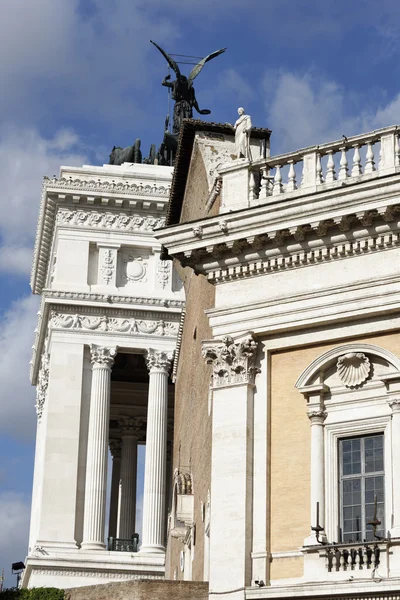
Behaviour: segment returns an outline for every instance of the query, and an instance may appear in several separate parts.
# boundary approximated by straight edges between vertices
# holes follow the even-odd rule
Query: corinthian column
[[[165,552],[164,539],[166,480],[166,452],[167,430],[168,390],[168,376],[173,357],[173,352],[165,352],[148,349],[146,361],[149,372],[149,385],[146,442],[145,474],[144,481],[142,540],[141,552]]]
[[[82,549],[97,550],[105,549],[104,536],[106,501],[108,445],[111,370],[117,349],[90,345],[91,361],[93,366],[88,435],[86,479],[85,488],[85,505]]]
[[[122,445],[121,458],[120,485],[120,496],[117,535],[118,538],[129,539],[135,532],[136,500],[137,458],[137,446],[139,437],[140,437],[144,420],[128,416],[123,416],[120,421]]]
[[[116,537],[117,527],[117,521],[119,498],[120,469],[121,465],[121,439],[110,439],[109,445],[113,461],[112,466],[111,492],[110,499],[109,528],[108,536],[114,538]]]

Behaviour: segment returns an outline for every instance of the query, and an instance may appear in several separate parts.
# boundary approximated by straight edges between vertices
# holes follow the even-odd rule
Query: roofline
[[[228,123],[223,124],[192,119],[183,119],[178,140],[178,144],[169,202],[167,207],[166,226],[177,224],[180,220],[181,210],[185,192],[194,141],[196,132],[208,132],[234,136],[234,127]],[[264,140],[268,141],[271,134],[271,130],[262,128],[252,128],[250,136],[254,139]]]

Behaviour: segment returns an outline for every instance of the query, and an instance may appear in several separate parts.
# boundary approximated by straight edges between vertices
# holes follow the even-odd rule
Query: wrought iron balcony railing
[[[117,538],[111,537],[108,538],[108,551],[131,552],[138,552],[139,540],[139,534],[135,533],[130,539]]]

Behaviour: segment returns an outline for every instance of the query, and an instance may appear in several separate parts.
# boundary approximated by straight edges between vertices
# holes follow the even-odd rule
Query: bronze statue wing
[[[224,48],[210,54],[206,57],[201,60],[192,70],[188,78],[188,81],[189,87],[192,85],[193,81],[199,74],[206,63],[221,54],[225,52],[226,48]]]
[[[181,75],[180,70],[177,63],[159,46],[154,42],[151,39],[150,41],[160,52],[165,58],[170,66],[174,71],[178,77]]]

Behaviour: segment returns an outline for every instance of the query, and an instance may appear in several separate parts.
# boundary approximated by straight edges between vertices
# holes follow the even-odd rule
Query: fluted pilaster
[[[149,371],[149,391],[147,421],[145,470],[144,487],[142,541],[141,552],[165,552],[164,542],[166,481],[166,456],[168,396],[168,374],[172,364],[173,353],[158,352],[150,349],[147,354],[146,360]]]
[[[137,459],[137,449],[138,441],[141,435],[144,421],[143,419],[125,416],[120,419],[122,447],[121,458],[120,485],[120,496],[117,535],[118,538],[130,538],[135,532],[136,499]]]
[[[82,548],[89,550],[100,550],[105,548],[104,537],[106,498],[109,417],[111,371],[116,353],[116,348],[108,348],[91,345],[92,379],[89,420],[85,496],[84,526]]]

